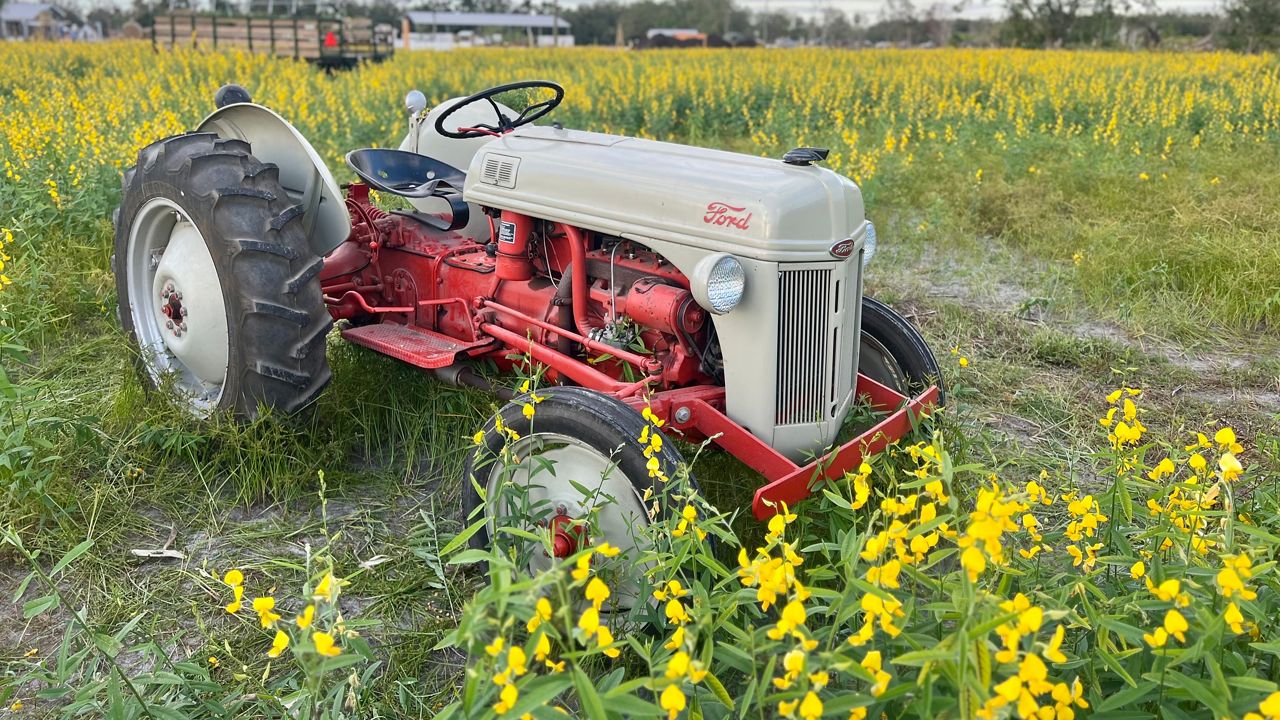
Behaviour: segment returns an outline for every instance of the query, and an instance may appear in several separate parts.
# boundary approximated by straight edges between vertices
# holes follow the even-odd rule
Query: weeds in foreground
[[[721,563],[710,537],[728,550],[739,544],[725,517],[673,478],[674,507],[651,526],[648,541],[634,557],[606,545],[588,548],[531,577],[504,551],[471,551],[468,559],[487,563],[490,585],[476,594],[451,640],[472,658],[458,697],[439,717],[555,717],[558,710],[589,717],[850,717],[1070,718],[1092,712],[1260,718],[1280,702],[1277,653],[1274,501],[1248,491],[1257,483],[1239,460],[1244,449],[1229,427],[1193,436],[1184,448],[1149,443],[1137,389],[1123,388],[1108,396],[1094,467],[1106,483],[1102,492],[1089,492],[1090,479],[1044,476],[1015,488],[979,465],[955,466],[940,436],[878,456],[798,510],[780,506],[760,547],[737,547],[737,563]],[[637,580],[643,600],[619,609],[620,585]],[[634,619],[642,615],[656,616],[653,633]]]

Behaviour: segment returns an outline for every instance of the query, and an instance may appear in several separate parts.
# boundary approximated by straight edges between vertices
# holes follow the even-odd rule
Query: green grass
[[[5,404],[4,433],[22,430],[37,441],[22,474],[1,474],[13,484],[0,507],[4,524],[52,559],[88,537],[95,545],[62,579],[63,591],[106,631],[144,611],[141,629],[166,640],[180,657],[240,658],[251,674],[263,671],[262,640],[256,629],[227,620],[218,608],[226,601],[200,573],[240,567],[282,588],[301,585],[303,548],[329,546],[339,574],[350,578],[351,615],[381,622],[367,633],[385,666],[374,692],[387,714],[417,718],[451,697],[449,679],[462,671],[463,657],[433,648],[454,623],[477,578],[463,568],[439,565],[435,554],[461,527],[459,472],[473,431],[497,404],[485,393],[442,386],[410,367],[330,338],[334,382],[311,413],[295,418],[268,417],[248,425],[191,422],[141,386],[114,318],[114,287],[108,271],[110,222],[99,218],[87,233],[55,228],[24,239],[19,273],[0,310],[30,354],[5,366],[30,394]],[[1139,161],[1084,155],[1085,142],[1047,141],[1004,156],[979,143],[958,150],[945,162],[890,166],[866,188],[868,212],[881,229],[881,250],[868,269],[867,292],[888,301],[919,323],[945,366],[952,399],[943,426],[959,456],[987,463],[1014,478],[1031,478],[1044,467],[1071,472],[1096,444],[1097,414],[1107,391],[1124,383],[1141,387],[1161,426],[1187,431],[1215,422],[1230,422],[1249,446],[1246,463],[1280,470],[1280,339],[1272,324],[1280,314],[1280,149],[1264,143],[1207,149],[1163,179],[1138,180]],[[747,505],[759,478],[723,452],[707,451],[693,470],[707,496],[725,511],[742,508],[738,528],[753,538]],[[66,611],[27,623],[11,604],[0,612],[0,667],[32,647],[54,653],[67,618]],[[11,596],[25,571],[12,554],[0,549],[0,590]],[[170,535],[187,560],[138,560],[128,550],[163,546]],[[698,143],[732,146],[743,141],[701,129]],[[33,716],[51,712],[55,704],[29,704]],[[960,369],[952,347],[972,361]]]

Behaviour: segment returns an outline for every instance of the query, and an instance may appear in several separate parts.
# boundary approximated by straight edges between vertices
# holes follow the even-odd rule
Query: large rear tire
[[[910,396],[936,384],[939,389],[938,406],[943,405],[945,392],[938,362],[918,329],[904,317],[885,304],[864,295],[862,299],[861,341],[858,372],[904,395]]]
[[[124,173],[121,206],[117,214],[113,261],[122,327],[138,347],[138,366],[146,386],[171,391],[176,401],[198,418],[225,411],[247,420],[257,416],[261,406],[292,413],[313,402],[331,378],[325,354],[325,338],[333,323],[324,305],[318,278],[323,260],[312,253],[302,223],[303,210],[281,188],[277,166],[257,161],[244,141],[221,139],[214,133],[190,133],[160,140],[140,151],[137,164]]]

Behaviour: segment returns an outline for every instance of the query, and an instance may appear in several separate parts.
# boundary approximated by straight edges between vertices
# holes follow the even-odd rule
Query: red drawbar
[[[935,385],[913,398],[909,398],[859,373],[856,394],[867,398],[874,410],[891,413],[871,428],[820,458],[804,466],[799,466],[726,416],[722,410],[724,393],[723,388],[689,388],[655,394],[649,401],[653,410],[670,422],[673,428],[709,438],[743,462],[762,474],[768,482],[756,491],[753,504],[753,514],[762,522],[776,513],[776,507],[783,502],[792,505],[809,496],[819,481],[836,479],[857,468],[864,458],[879,452],[889,444],[906,436],[912,429],[914,420],[937,405],[940,390]],[[632,405],[643,405],[642,399],[631,399]]]

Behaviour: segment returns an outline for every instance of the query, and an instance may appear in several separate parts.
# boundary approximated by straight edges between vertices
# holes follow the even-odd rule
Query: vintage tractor
[[[289,123],[233,85],[219,90],[215,111],[194,131],[148,145],[124,176],[113,259],[123,327],[136,343],[145,382],[168,391],[198,417],[221,411],[252,418],[264,407],[292,413],[314,401],[329,381],[325,340],[336,319],[344,339],[434,373],[443,381],[501,389],[493,375],[527,358],[542,372],[535,417],[529,417],[527,396],[515,398],[488,423],[461,485],[468,511],[484,506],[490,520],[507,511],[490,501],[501,483],[522,486],[524,507],[539,508],[551,555],[566,555],[594,540],[631,547],[635,528],[652,521],[645,494],[683,462],[676,443],[639,442],[657,418],[667,439],[711,440],[765,477],[752,506],[761,520],[805,497],[820,478],[836,478],[911,429],[915,418],[943,401],[937,362],[915,327],[884,304],[863,296],[863,271],[876,237],[854,182],[820,166],[827,151],[801,147],[772,159],[533,123],[560,105],[565,91],[552,82],[532,81],[499,86],[428,110],[422,92],[408,93],[409,133],[398,149],[362,149],[346,155],[357,180],[340,188],[313,148]],[[555,472],[511,471],[476,460],[504,449]],[[873,409],[871,427],[832,448],[854,407]],[[386,211],[371,202],[370,191],[405,198],[412,210]]]

